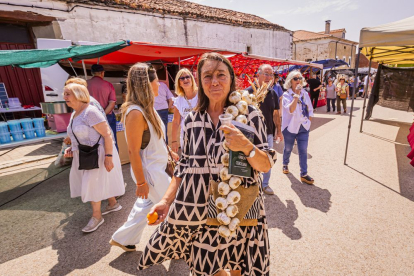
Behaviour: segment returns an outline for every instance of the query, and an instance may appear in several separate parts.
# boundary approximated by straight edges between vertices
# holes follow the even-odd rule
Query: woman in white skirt
[[[131,167],[131,174],[133,179],[137,186],[136,191],[136,195],[138,198],[133,207],[126,223],[113,234],[110,244],[121,248],[126,251],[135,251],[147,222],[147,215],[154,203],[158,203],[165,193],[171,180],[165,171],[168,159],[168,155],[165,140],[164,125],[154,107],[154,99],[158,94],[159,83],[155,70],[146,64],[138,63],[131,67],[128,73],[126,102],[121,106],[123,118],[125,125],[125,134],[129,152]]]
[[[65,157],[73,157],[72,167],[70,173],[70,189],[72,198],[80,196],[83,202],[91,202],[93,213],[89,223],[81,230],[84,232],[94,232],[104,221],[102,215],[121,210],[122,206],[116,201],[115,197],[124,194],[125,189],[119,156],[111,136],[111,132],[105,117],[96,107],[89,105],[90,97],[87,88],[83,85],[75,83],[70,83],[64,87],[64,99],[69,107],[74,109],[67,131],[72,143],[71,147],[65,150]],[[78,144],[93,146],[99,142],[98,152],[99,158],[98,162],[99,168],[88,170],[79,170],[79,151]],[[108,205],[103,213],[101,211],[101,201],[108,198]]]
[[[192,74],[188,69],[184,68],[179,71],[176,76],[175,83],[175,92],[178,96],[174,100],[174,112],[172,132],[172,138],[171,147],[174,152],[178,153],[179,146],[183,149],[183,135],[184,121],[189,112],[190,112],[197,106],[198,100],[198,95],[197,93],[198,89],[194,78]],[[181,126],[180,136],[177,138],[178,130]]]

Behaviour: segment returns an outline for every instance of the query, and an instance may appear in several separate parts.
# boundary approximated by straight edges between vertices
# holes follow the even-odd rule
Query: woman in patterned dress
[[[248,125],[256,130],[253,144],[234,126],[222,126],[218,118],[230,104],[228,99],[230,92],[235,90],[235,74],[230,62],[222,55],[215,53],[206,53],[201,57],[197,70],[198,82],[201,86],[198,92],[199,101],[195,111],[190,113],[185,121],[183,153],[167,192],[161,201],[153,207],[150,213],[156,211],[159,217],[155,224],[161,223],[153,234],[144,251],[139,263],[138,270],[172,259],[184,259],[190,267],[192,275],[229,275],[225,270],[229,270],[231,275],[269,275],[269,244],[266,217],[261,189],[253,211],[256,211],[258,224],[254,226],[240,226],[236,231],[236,236],[225,238],[219,235],[218,226],[206,225],[209,214],[209,180],[218,181],[221,167],[221,157],[225,152],[222,143],[226,138],[226,144],[230,150],[244,152],[253,170],[252,177],[243,179],[243,186],[258,185],[260,189],[262,180],[261,172],[266,172],[271,168],[276,160],[276,152],[268,147],[266,129],[261,113],[254,106],[249,106]]]

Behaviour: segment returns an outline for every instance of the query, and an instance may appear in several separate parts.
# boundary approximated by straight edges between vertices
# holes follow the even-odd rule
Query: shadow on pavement
[[[314,117],[312,120],[311,128],[310,131],[314,130],[330,122],[331,121],[335,120],[335,118],[330,118]],[[274,143],[274,147],[273,147],[276,151],[278,153],[283,155],[284,143],[284,141],[283,141],[278,144]],[[298,155],[298,152],[296,143],[295,143],[292,153]],[[308,159],[312,159],[312,155],[308,153]],[[312,139],[310,135],[310,141]]]
[[[398,173],[400,189],[400,192],[394,190],[377,180],[372,177],[365,174],[349,166],[352,169],[364,175],[379,184],[391,190],[412,201],[414,201],[413,169],[409,163],[409,159],[405,156],[410,152],[410,147],[408,143],[407,138],[411,124],[407,123],[389,120],[375,119],[371,119],[370,121],[382,124],[391,125],[399,128],[395,141],[376,135],[370,133],[364,132],[363,133],[372,137],[378,139],[392,143],[395,145],[396,156],[397,160]],[[372,154],[374,159],[375,154],[374,151]]]
[[[168,272],[163,265],[156,265],[141,271],[137,271],[138,262],[142,254],[142,250],[137,252],[126,252],[122,254],[117,258],[109,263],[110,266],[124,273],[131,275],[137,275],[141,276],[152,275],[159,275],[157,276],[165,275],[174,276],[189,275],[190,271],[187,265],[184,260],[171,260]]]
[[[267,220],[269,228],[277,228],[281,230],[283,234],[284,234],[292,240],[298,240],[302,238],[302,235],[299,229],[294,226],[295,222],[298,218],[298,211],[295,204],[292,200],[287,200],[286,205],[281,201],[277,195],[267,195],[265,199],[265,204]]]
[[[0,249],[0,264],[51,246],[57,256],[57,262],[51,260],[53,266],[49,271],[49,275],[66,275],[92,266],[111,252],[109,241],[113,233],[125,222],[136,199],[135,192],[135,187],[130,174],[130,165],[122,166],[125,183],[128,183],[125,195],[118,200],[123,207],[121,211],[104,215],[105,222],[94,232],[85,235],[81,230],[88,222],[92,213],[90,203],[84,203],[78,198],[70,198],[69,179],[69,169],[48,179],[37,186],[38,180],[22,186],[21,182],[7,188],[16,189],[13,193],[6,189],[7,197],[23,193],[29,188],[36,187],[0,209],[0,227],[2,231],[2,245]],[[188,267],[172,265],[167,273],[164,265],[157,265],[143,272],[137,271],[139,253],[134,253],[129,255],[123,254],[110,263],[113,267],[122,271],[138,275],[163,275],[185,271]],[[31,171],[20,172],[20,177],[25,176],[30,179],[39,174],[39,168]],[[7,180],[12,181],[19,178],[19,174],[17,173]],[[101,208],[105,208],[107,203],[103,201]],[[1,180],[5,179],[12,176],[3,176]],[[47,169],[51,169],[55,165],[51,164]]]
[[[317,209],[322,212],[327,213],[331,206],[331,193],[326,189],[322,189],[314,185],[305,184],[300,181],[291,174],[286,174],[292,184],[292,188],[299,197],[303,205],[309,208]]]

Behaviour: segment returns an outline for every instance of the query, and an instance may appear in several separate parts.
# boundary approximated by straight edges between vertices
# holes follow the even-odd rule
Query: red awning
[[[280,67],[276,69],[281,69],[285,66],[294,65],[305,65],[321,69],[322,71],[323,67],[321,64],[315,64],[307,62],[292,60],[287,60],[254,55],[243,54],[239,53],[226,56],[232,64],[236,75],[239,87],[246,87],[250,85],[248,81],[247,75],[253,77],[260,65],[265,63],[270,65],[273,67]],[[189,67],[194,65],[198,63],[198,57],[194,56],[181,62],[180,61],[180,65]]]
[[[118,51],[111,53],[99,58],[99,64],[106,65],[115,64],[120,65],[133,64],[139,62],[147,62],[160,60],[164,63],[174,63],[194,56],[197,57],[207,52],[218,52],[225,55],[232,54],[236,54],[236,52],[232,52],[220,49],[205,48],[197,47],[174,46],[137,42],[130,42],[130,46],[124,48]],[[97,63],[98,59],[85,60],[85,63],[90,64]]]

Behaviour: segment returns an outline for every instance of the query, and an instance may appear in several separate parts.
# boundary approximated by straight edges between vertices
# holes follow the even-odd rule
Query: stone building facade
[[[345,39],[346,29],[330,30],[330,20],[326,21],[325,31],[316,33],[308,31],[300,30],[293,32],[292,59],[309,62],[327,59],[339,59],[343,60],[349,64],[351,68],[355,68],[356,55],[357,55],[356,48],[358,43],[356,42]],[[346,67],[337,67],[340,68],[347,68]]]
[[[162,44],[214,48],[243,52],[271,57],[291,59],[292,33],[283,27],[254,15],[228,10],[210,7],[181,0],[162,0],[158,1],[144,0],[140,1],[132,0],[20,0],[15,2],[0,3],[0,23],[15,24],[13,23],[29,25],[35,43],[36,38],[47,38],[71,40],[72,42],[87,41],[104,43],[113,42],[121,39]]]

